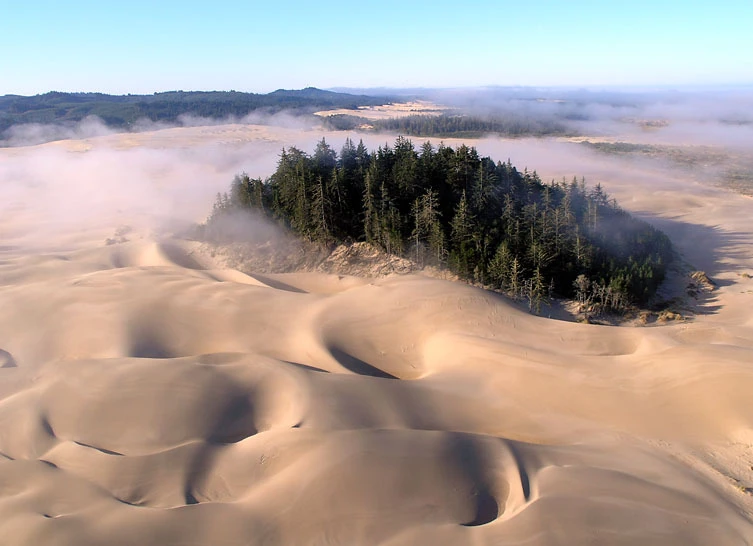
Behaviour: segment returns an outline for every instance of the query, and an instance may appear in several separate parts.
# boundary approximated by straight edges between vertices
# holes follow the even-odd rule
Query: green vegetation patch
[[[454,149],[443,145],[436,148],[427,142],[417,151],[410,140],[400,137],[394,143],[370,152],[361,141],[357,146],[348,139],[338,155],[322,138],[311,155],[293,147],[282,151],[276,171],[265,181],[238,174],[232,182],[229,193],[218,197],[204,232],[216,234],[226,215],[252,209],[282,224],[304,238],[327,245],[365,241],[390,253],[410,258],[418,264],[446,267],[462,278],[527,298],[534,311],[552,294],[569,297],[605,309],[622,310],[633,304],[647,304],[662,281],[673,253],[669,238],[647,223],[632,217],[604,192],[600,185],[590,188],[581,180],[544,183],[535,172],[519,171],[508,161],[504,163],[479,156],[475,148],[462,145]]]
[[[437,137],[474,138],[489,134],[513,137],[534,136],[560,136],[568,134],[566,126],[555,119],[538,119],[528,116],[520,116],[510,113],[484,117],[461,114],[429,115],[414,115],[375,121],[371,122],[373,129],[414,136]]]

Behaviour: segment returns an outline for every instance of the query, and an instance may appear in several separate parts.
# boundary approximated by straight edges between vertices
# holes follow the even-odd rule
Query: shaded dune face
[[[742,544],[751,526],[720,487],[649,442],[637,438],[712,436],[740,422],[753,422],[753,411],[743,396],[753,388],[753,374],[730,355],[698,370],[705,382],[730,381],[736,386],[705,393],[671,364],[684,353],[669,331],[604,328],[545,320],[522,313],[503,298],[466,286],[418,277],[389,278],[371,282],[329,279],[320,294],[313,276],[254,277],[208,268],[181,245],[142,241],[61,255],[56,273],[33,270],[38,262],[13,261],[7,272],[36,280],[2,292],[0,371],[0,536],[12,536],[14,544],[519,544],[581,544],[602,536],[610,544]],[[670,364],[662,377],[644,372],[659,357]],[[38,313],[12,314],[8,309],[40,309]]]

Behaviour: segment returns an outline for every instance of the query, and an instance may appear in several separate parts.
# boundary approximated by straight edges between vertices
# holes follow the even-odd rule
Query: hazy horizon
[[[430,95],[440,92],[488,92],[492,91],[542,94],[549,93],[571,93],[575,92],[631,94],[640,95],[663,93],[723,93],[741,91],[753,91],[753,80],[737,83],[681,84],[631,85],[594,84],[588,85],[504,85],[498,84],[458,86],[426,86],[404,87],[378,86],[365,87],[351,86],[322,86],[314,84],[296,88],[288,87],[277,87],[266,91],[232,89],[228,88],[156,89],[137,93],[125,92],[109,92],[98,89],[64,89],[52,88],[32,93],[5,93],[0,96],[15,96],[30,97],[53,93],[84,94],[101,94],[113,96],[144,95],[179,92],[194,93],[229,92],[267,94],[277,91],[298,91],[311,88],[339,93],[354,94],[363,94],[369,96],[411,96]]]
[[[315,5],[296,0],[287,3],[258,5],[229,1],[211,3],[165,1],[156,5],[140,0],[114,6],[79,0],[63,4],[49,1],[26,4],[0,0],[7,26],[0,35],[0,48],[9,53],[0,63],[3,75],[0,94],[34,95],[51,90],[68,91],[90,90],[114,94],[137,94],[180,89],[228,89],[266,93],[279,88],[338,87],[447,88],[489,86],[692,86],[753,84],[753,38],[747,26],[753,18],[753,3],[733,0],[720,5],[670,0],[596,4],[587,1],[519,3],[506,1],[472,0],[452,9],[442,4],[408,3],[386,0],[376,9],[339,0]]]

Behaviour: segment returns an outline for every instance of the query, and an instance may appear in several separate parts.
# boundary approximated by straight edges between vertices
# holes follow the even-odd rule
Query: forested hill
[[[391,146],[386,145],[370,152],[364,145],[347,141],[338,155],[322,138],[311,155],[293,147],[282,151],[277,170],[266,181],[237,175],[228,194],[218,198],[204,234],[217,240],[225,215],[248,209],[260,211],[306,238],[326,244],[364,240],[393,254],[405,255],[419,263],[447,267],[462,278],[499,288],[517,296],[526,296],[534,310],[552,293],[578,298],[586,306],[597,303],[601,308],[622,309],[632,304],[646,304],[655,293],[673,256],[670,240],[660,231],[628,214],[598,185],[588,188],[583,180],[543,182],[535,172],[520,171],[510,164],[479,156],[476,149],[463,145],[455,149],[442,145],[436,148],[427,142],[417,151],[410,140],[401,137]]]
[[[230,91],[191,92],[175,91],[145,95],[110,95],[99,93],[71,93],[53,92],[34,96],[0,95],[0,133],[15,124],[32,123],[54,124],[76,122],[93,115],[100,118],[109,126],[116,128],[128,128],[138,120],[145,119],[153,121],[174,122],[183,114],[206,118],[221,119],[231,117],[242,117],[257,110],[273,113],[283,110],[292,110],[302,113],[310,113],[320,109],[334,109],[338,108],[355,109],[359,106],[378,105],[390,102],[389,97],[377,97],[339,93],[312,88],[300,90],[279,90],[266,94],[259,94]]]

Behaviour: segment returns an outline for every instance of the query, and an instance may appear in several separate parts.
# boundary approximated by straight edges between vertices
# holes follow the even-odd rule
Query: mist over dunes
[[[282,148],[312,150],[323,137],[337,150],[349,138],[377,150],[395,136],[370,130],[333,131],[280,114],[269,123],[189,124],[124,132],[91,119],[73,123],[52,142],[36,145],[49,126],[9,130],[14,146],[0,149],[0,534],[8,544],[364,544],[511,544],[737,545],[753,543],[753,223],[748,172],[753,131],[745,94],[698,95],[669,104],[651,95],[592,100],[551,91],[500,99],[491,91],[415,96],[477,116],[515,114],[561,120],[577,134],[549,138],[413,137],[415,143],[476,146],[478,152],[536,172],[544,182],[577,176],[600,185],[630,213],[667,233],[679,256],[661,290],[681,319],[611,327],[536,316],[505,295],[423,273],[367,277],[316,271],[262,272],[186,235],[188,227],[207,218],[217,192],[225,192],[238,172],[265,179],[277,169]],[[254,219],[245,226],[261,245],[280,248],[280,231]],[[692,271],[703,271],[710,282],[688,291]]]

